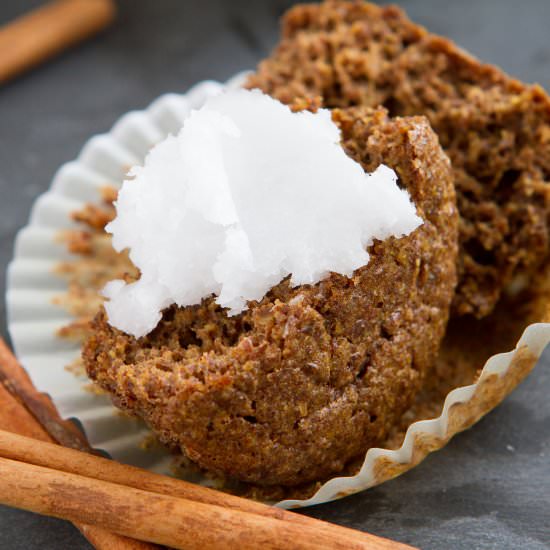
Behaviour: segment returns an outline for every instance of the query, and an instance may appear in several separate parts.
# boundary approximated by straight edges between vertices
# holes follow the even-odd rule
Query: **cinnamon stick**
[[[52,442],[58,440],[68,442],[82,441],[82,448],[91,448],[85,438],[73,423],[62,419],[50,399],[44,394],[37,391],[26,372],[0,337],[0,429],[24,435],[36,440]],[[93,526],[82,524],[74,524],[97,550],[159,550],[156,545],[126,538]],[[41,418],[57,438],[53,437],[36,418]],[[25,401],[34,404],[35,415],[24,405]]]
[[[88,452],[93,451],[83,433],[71,422],[62,419],[50,398],[45,394],[37,391],[27,373],[19,363],[2,339],[0,337],[0,382],[11,394],[17,398],[22,406],[37,422],[32,423],[27,420],[26,425],[35,430],[37,426],[40,432],[46,431],[48,436],[45,440],[52,440],[64,446]],[[24,431],[10,430],[23,435],[27,435]]]
[[[0,29],[0,84],[5,82],[59,53],[63,50],[95,34],[112,22],[115,14],[115,6],[113,0],[56,0],[19,18]]]
[[[167,476],[153,473],[146,470],[100,457],[87,454],[67,448],[61,448],[57,445],[40,441],[4,430],[0,424],[0,456],[9,459],[109,482],[151,492],[247,512],[277,519],[301,523],[314,524],[318,527],[324,525],[317,520],[274,507]]]
[[[337,528],[346,540],[355,540],[362,543],[371,536],[373,541],[378,538],[358,531],[343,528],[305,516],[238,497],[169,477],[152,473],[145,470],[70,449],[60,448],[56,445],[39,442],[29,438],[0,430],[0,456],[6,458],[56,470],[160,494],[254,514],[284,521],[308,526],[320,533],[326,532],[328,536],[332,536]]]
[[[321,531],[310,525],[288,522],[255,514],[158,494],[8,459],[0,457],[0,503],[55,517],[88,524],[93,523],[109,531],[178,549],[199,550],[206,548],[234,550],[258,549],[277,550],[292,548],[298,550],[357,550],[361,549],[388,550],[405,546],[365,534],[362,541],[346,537],[347,529],[336,526]]]

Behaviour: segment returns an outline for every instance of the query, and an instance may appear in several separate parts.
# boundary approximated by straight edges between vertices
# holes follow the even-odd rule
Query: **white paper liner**
[[[65,290],[65,281],[53,272],[58,262],[72,258],[58,238],[59,230],[74,227],[69,214],[90,202],[98,202],[100,188],[107,184],[119,187],[129,167],[141,162],[149,149],[168,134],[177,132],[191,109],[199,108],[209,96],[219,93],[225,85],[205,80],[184,94],[169,94],[161,96],[144,111],[134,111],[122,116],[109,133],[92,137],[85,145],[77,160],[63,165],[55,176],[50,189],[36,200],[27,226],[17,235],[13,260],[8,268],[7,291],[8,326],[16,354],[39,389],[50,394],[62,416],[79,418],[92,445],[105,450],[117,460],[147,468],[158,473],[170,474],[171,457],[166,452],[141,449],[141,444],[148,431],[141,422],[117,414],[108,397],[84,391],[85,379],[67,371],[64,367],[80,354],[80,345],[56,337],[56,331],[73,319],[62,307],[52,304],[52,298]],[[440,417],[411,424],[401,447],[396,450],[373,448],[368,451],[359,473],[353,476],[334,478],[327,482],[308,500],[283,500],[276,505],[286,508],[295,508],[323,503],[364,490],[394,477],[415,466],[429,453],[442,447],[453,435],[470,426],[500,402],[533,368],[550,338],[550,323],[536,323],[526,328],[514,351],[493,356],[486,363],[476,384],[455,389],[448,394]],[[226,88],[236,88],[243,84],[246,73],[240,73],[225,84]],[[208,484],[208,479],[200,479],[199,483]]]

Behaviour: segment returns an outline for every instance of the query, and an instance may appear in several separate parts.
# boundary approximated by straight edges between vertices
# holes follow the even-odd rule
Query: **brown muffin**
[[[274,287],[262,301],[250,303],[248,311],[231,318],[209,298],[199,306],[165,309],[161,322],[151,334],[137,340],[109,326],[102,310],[95,319],[82,356],[89,376],[112,394],[115,404],[143,418],[163,442],[183,452],[202,467],[219,474],[262,485],[293,485],[339,473],[347,462],[383,440],[389,430],[411,404],[434,360],[445,329],[456,280],[457,231],[458,219],[450,165],[427,121],[423,117],[389,119],[383,109],[356,108],[333,111],[333,118],[342,130],[344,150],[370,172],[383,162],[397,171],[401,185],[408,189],[424,223],[408,237],[376,242],[369,248],[370,262],[349,278],[334,274],[317,284],[290,288],[287,280]]]
[[[482,317],[490,313],[505,289],[525,287],[548,259],[550,219],[550,99],[538,85],[529,86],[510,78],[497,68],[482,64],[445,39],[431,34],[411,21],[396,7],[381,7],[361,2],[328,1],[320,5],[299,5],[284,16],[282,39],[270,58],[260,64],[257,73],[249,77],[248,86],[259,88],[284,102],[292,102],[295,97],[321,96],[323,105],[330,108],[356,105],[369,106],[385,105],[392,116],[426,115],[453,165],[460,220],[459,282],[454,302],[454,312]]]

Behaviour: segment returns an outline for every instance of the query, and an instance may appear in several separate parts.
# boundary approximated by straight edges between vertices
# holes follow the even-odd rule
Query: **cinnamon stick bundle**
[[[311,550],[316,549],[364,549],[383,550],[405,548],[405,546],[377,537],[263,505],[200,487],[193,487],[185,482],[157,475],[74,450],[61,448],[0,430],[0,503],[78,522],[93,523],[113,532],[177,548],[188,549],[217,548],[241,550],[251,548]],[[203,502],[173,495],[197,495]],[[237,503],[238,507],[225,505]]]
[[[150,492],[259,515],[270,518],[314,527],[321,530],[327,526],[332,529],[332,525],[312,518],[239,497],[170,477],[153,473],[142,469],[55,445],[40,442],[0,429],[0,457],[112,483]],[[363,533],[350,530],[345,536],[357,536],[358,540],[364,540]]]
[[[27,374],[5,343],[0,337],[0,429],[24,435],[36,440],[54,442],[85,450],[90,449],[87,440],[73,423],[62,419],[50,399],[45,394],[38,392]],[[109,532],[97,527],[76,522],[75,526],[97,550],[160,550],[157,545],[134,540]]]

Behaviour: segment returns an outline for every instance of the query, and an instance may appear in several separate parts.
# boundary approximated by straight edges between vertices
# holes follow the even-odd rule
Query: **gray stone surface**
[[[106,130],[127,110],[144,107],[164,91],[182,91],[202,78],[225,79],[241,69],[252,68],[277,40],[277,17],[292,1],[200,0],[122,0],[117,24],[102,36],[5,87],[0,88],[0,293],[4,286],[4,268],[11,257],[14,234],[26,222],[32,201],[46,189],[57,167],[75,157],[87,137]],[[550,354],[508,400],[473,429],[455,438],[444,450],[433,455],[412,472],[371,491],[306,511],[317,517],[404,541],[425,549],[520,548],[535,550],[550,548]],[[418,21],[439,33],[446,34],[484,60],[499,64],[509,72],[527,81],[538,81],[550,89],[550,44],[548,37],[550,10],[549,0],[465,0],[456,3],[439,0],[406,0],[399,2]],[[0,549],[85,549],[89,545],[70,524],[0,507]],[[0,24],[41,3],[36,0],[1,0]],[[4,303],[0,300],[0,334],[6,336]]]

